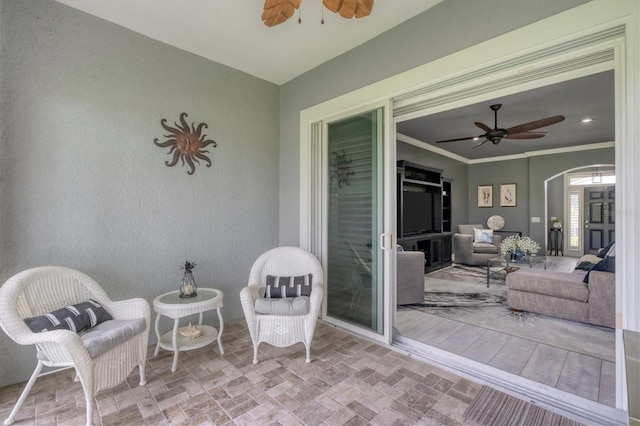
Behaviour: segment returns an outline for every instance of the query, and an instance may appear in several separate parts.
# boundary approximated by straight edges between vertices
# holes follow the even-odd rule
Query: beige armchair
[[[474,228],[484,229],[481,224],[466,224],[464,225],[458,225],[458,232],[453,234],[453,241],[454,263],[470,265],[486,265],[488,260],[501,254],[500,244],[503,237],[494,234],[491,243],[480,243],[474,242]]]

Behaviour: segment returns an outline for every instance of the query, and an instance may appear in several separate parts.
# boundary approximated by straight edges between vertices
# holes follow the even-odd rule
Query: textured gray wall
[[[0,32],[2,154],[0,158],[0,282],[23,269],[45,265],[62,265],[76,268],[95,278],[115,300],[139,295],[150,301],[160,293],[176,289],[182,274],[178,266],[187,259],[198,264],[194,272],[198,285],[220,288],[226,293],[223,314],[228,321],[242,317],[238,294],[248,277],[250,266],[260,253],[278,244],[278,196],[279,86],[166,45],[53,1],[1,0]],[[210,150],[211,168],[199,166],[193,176],[186,175],[187,167],[165,167],[168,149],[154,146],[154,138],[164,139],[159,119],[166,118],[173,123],[182,111],[189,113],[188,122],[207,122],[205,133],[219,145]],[[0,332],[0,387],[27,378],[34,365],[34,348],[20,348]]]
[[[548,208],[547,211],[547,216],[550,222],[552,216],[560,218],[563,224],[565,223],[564,212],[564,174],[553,179],[548,182],[547,195]],[[551,224],[549,221],[549,227]]]
[[[299,115],[301,110],[442,57],[587,2],[587,0],[488,0],[479,1],[460,0],[446,0],[431,9],[367,42],[283,85],[281,90],[280,139],[280,243],[285,244],[299,244],[299,219],[298,215],[299,195]]]
[[[505,220],[504,231],[519,231],[528,236],[529,194],[529,167],[527,158],[514,160],[469,165],[469,200],[468,223],[486,225],[488,218],[493,215],[501,215]],[[500,184],[516,184],[516,207],[500,207]],[[493,185],[493,207],[479,208],[477,201],[477,185]]]

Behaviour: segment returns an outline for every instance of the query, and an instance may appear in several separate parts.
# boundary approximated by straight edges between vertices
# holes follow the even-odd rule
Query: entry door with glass
[[[565,175],[566,201],[567,233],[565,237],[567,241],[566,252],[567,256],[580,257],[584,254],[590,253],[595,254],[599,248],[606,246],[609,242],[615,240],[615,173],[612,168],[597,174],[593,173],[569,173]],[[593,182],[597,178],[598,182]]]
[[[615,240],[615,188],[611,187],[587,187],[585,190],[585,228],[584,253],[596,254],[600,248],[604,247]]]

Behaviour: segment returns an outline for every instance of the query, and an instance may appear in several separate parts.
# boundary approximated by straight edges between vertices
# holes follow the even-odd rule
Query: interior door
[[[615,188],[611,186],[604,186],[600,187],[585,187],[584,219],[585,223],[584,254],[597,254],[598,249],[603,247],[615,240]]]

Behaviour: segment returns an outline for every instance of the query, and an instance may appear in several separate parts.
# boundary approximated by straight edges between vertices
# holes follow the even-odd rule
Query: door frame
[[[395,245],[395,210],[387,200],[391,197],[395,197],[395,140],[392,136],[392,126],[391,103],[389,99],[381,99],[336,112],[330,108],[325,109],[321,108],[301,128],[300,138],[306,142],[301,149],[301,194],[303,187],[307,189],[305,196],[301,195],[300,246],[310,251],[316,255],[326,271],[327,268],[327,239],[328,219],[325,212],[328,204],[328,152],[327,127],[329,123],[361,113],[382,108],[382,183],[381,193],[383,201],[379,212],[382,216],[382,231],[377,242],[383,249],[382,270],[378,278],[383,293],[382,308],[382,333],[378,333],[348,322],[329,316],[327,312],[327,298],[324,298],[320,317],[328,323],[386,344],[392,344],[392,322],[395,312],[390,307],[396,296],[390,292],[392,277],[395,277],[395,250],[391,250]]]
[[[605,163],[599,164],[585,165],[565,170],[555,174],[545,179],[544,184],[544,192],[545,230],[550,229],[549,216],[548,188],[549,182],[559,177],[563,176],[564,181],[563,186],[563,212],[564,218],[569,218],[569,212],[568,198],[569,192],[569,179],[571,175],[580,174],[579,170],[592,169],[596,167],[605,168],[613,168],[615,174],[615,164]],[[579,257],[574,250],[570,250],[568,232],[568,226],[565,226],[565,235],[562,249],[563,249],[565,255],[570,256],[574,255]],[[582,225],[580,228],[580,245],[583,246],[584,230]],[[545,232],[545,248],[548,248],[549,244],[548,238],[549,238],[548,232]],[[583,212],[581,208],[580,219],[580,224],[583,225]],[[581,198],[581,204],[583,201]]]
[[[616,2],[616,8],[605,2],[590,2],[402,73],[329,100],[300,112],[300,245],[305,248],[309,243],[308,230],[319,223],[313,221],[309,206],[311,197],[309,150],[311,123],[333,113],[350,110],[368,102],[394,100],[394,109],[405,108],[406,117],[413,111],[429,109],[429,114],[484,100],[490,90],[493,97],[506,95],[515,88],[520,91],[590,74],[599,66],[585,64],[584,58],[612,51],[611,59],[600,70],[614,69],[615,79],[616,141],[615,158],[618,196],[616,219],[617,226],[625,230],[616,241],[620,248],[617,258],[616,291],[616,407],[622,411],[627,405],[622,338],[622,328],[640,332],[640,287],[640,266],[630,257],[640,252],[640,242],[630,236],[637,234],[636,212],[640,211],[640,196],[634,189],[640,186],[640,177],[633,172],[640,155],[635,147],[640,146],[640,121],[636,120],[640,109],[640,4],[636,2]],[[513,391],[534,396],[549,406],[581,418],[585,412],[597,419],[602,406],[591,407],[569,397],[562,401],[543,395],[549,391],[515,379],[510,382]],[[470,377],[485,383],[496,373],[476,374],[459,362],[455,367]],[[546,73],[559,66],[573,66],[562,74],[550,75]],[[395,293],[395,281],[385,279],[385,290]],[[481,87],[481,95],[472,92]]]

